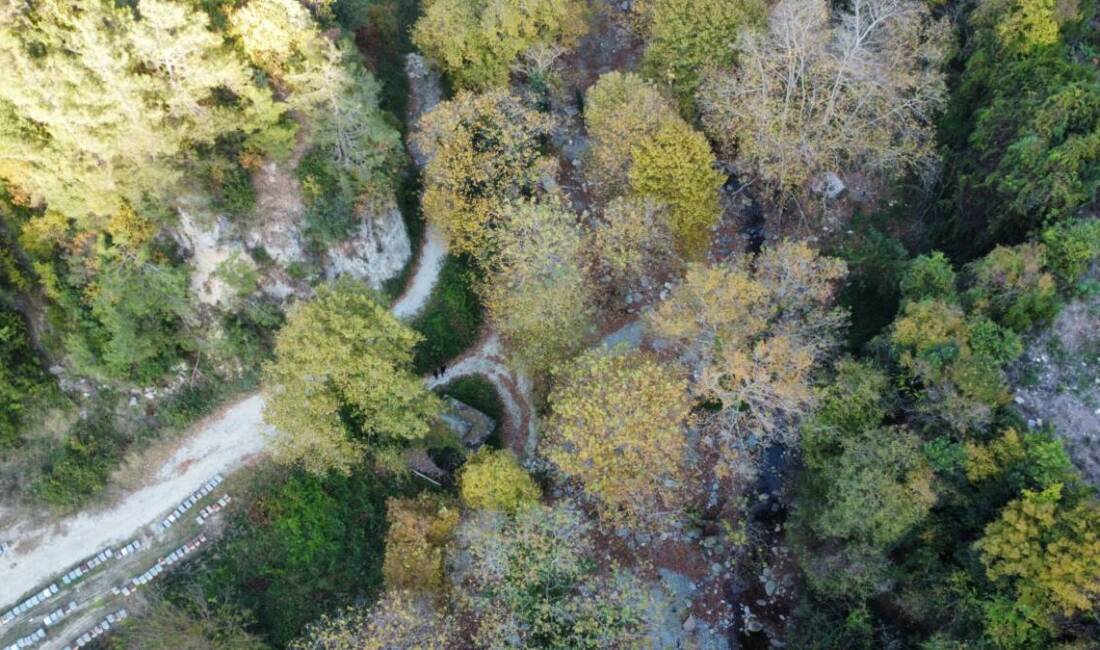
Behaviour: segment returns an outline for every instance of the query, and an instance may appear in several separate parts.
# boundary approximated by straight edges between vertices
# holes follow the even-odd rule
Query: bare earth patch
[[[1073,461],[1092,485],[1100,486],[1100,296],[1075,302],[1065,308],[1050,328],[1030,343],[1027,350],[1012,372],[1013,383],[1016,387],[1015,401],[1018,409],[1032,427],[1053,426],[1065,445]]]

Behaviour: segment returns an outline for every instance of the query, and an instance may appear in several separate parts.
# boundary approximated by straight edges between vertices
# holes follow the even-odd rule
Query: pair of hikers
[[[444,364],[438,368],[433,371],[433,374],[436,379],[438,379],[445,375],[446,371],[446,365]]]

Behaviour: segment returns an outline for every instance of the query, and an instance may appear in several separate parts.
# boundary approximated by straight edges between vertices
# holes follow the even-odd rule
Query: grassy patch
[[[414,366],[417,374],[426,374],[464,351],[474,343],[483,320],[483,310],[473,289],[475,278],[471,265],[462,258],[448,256],[441,269],[439,279],[423,311],[412,324],[413,328],[425,337],[415,350]]]
[[[480,376],[468,376],[458,378],[436,389],[437,393],[451,397],[484,413],[496,421],[496,425],[487,443],[494,448],[501,448],[500,434],[501,422],[504,416],[504,407],[501,399],[492,383]]]

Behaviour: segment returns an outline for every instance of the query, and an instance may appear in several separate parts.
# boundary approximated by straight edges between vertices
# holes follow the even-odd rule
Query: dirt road
[[[262,421],[262,398],[255,393],[227,409],[221,417],[198,430],[154,475],[155,483],[134,492],[108,510],[74,515],[47,529],[20,530],[18,526],[0,533],[0,539],[16,540],[15,547],[0,559],[0,611],[6,610],[23,594],[45,582],[53,576],[107,546],[128,539],[162,512],[171,509],[216,473],[227,474],[263,450],[270,430]]]

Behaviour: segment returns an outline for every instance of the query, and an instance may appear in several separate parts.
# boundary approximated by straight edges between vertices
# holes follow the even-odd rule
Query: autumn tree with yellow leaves
[[[601,517],[611,523],[645,530],[674,522],[684,494],[686,437],[684,432],[692,406],[686,381],[672,369],[639,352],[596,349],[579,357],[561,371],[549,399],[551,411],[542,445],[544,454],[566,476],[578,480],[597,501]]]
[[[423,211],[427,219],[439,227],[448,237],[453,251],[481,258],[487,255],[491,246],[490,232],[500,222],[500,208],[509,201],[536,194],[543,178],[552,176],[555,166],[553,160],[540,152],[540,141],[552,128],[551,118],[525,106],[521,101],[501,89],[478,95],[464,92],[441,104],[421,118],[414,140],[429,160],[424,171]]]
[[[843,261],[819,255],[805,243],[786,241],[763,250],[757,257],[710,267],[692,266],[683,281],[648,319],[655,334],[671,343],[695,374],[692,390],[698,397],[716,402],[721,407],[716,416],[721,423],[719,436],[727,440],[721,445],[727,448],[734,438],[750,434],[766,439],[791,441],[796,432],[789,422],[806,411],[813,401],[811,376],[817,366],[837,344],[839,332],[846,318],[844,311],[830,306],[838,283],[847,273]]]

